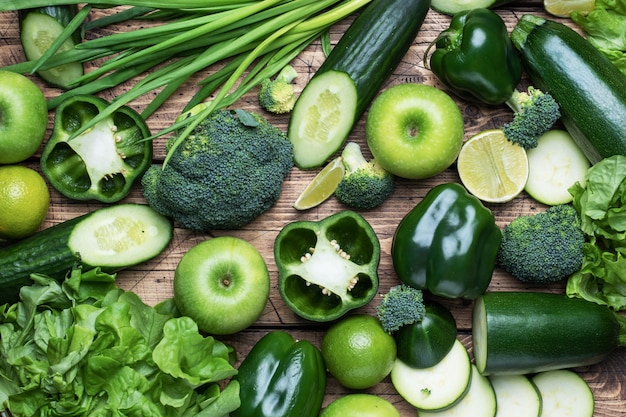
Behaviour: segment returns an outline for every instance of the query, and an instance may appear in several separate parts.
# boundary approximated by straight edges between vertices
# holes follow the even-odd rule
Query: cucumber
[[[19,12],[20,32],[20,39],[26,58],[31,61],[37,61],[49,49],[52,44],[62,33],[65,28],[76,14],[78,9],[76,5],[65,5],[61,6],[52,6],[23,10]],[[84,73],[84,68],[82,62],[72,62],[49,69],[38,71],[38,75],[53,86],[65,88]],[[60,48],[58,52],[73,49],[80,41],[80,31],[75,31],[70,38],[66,39]]]
[[[536,147],[526,151],[529,165],[529,174],[524,190],[538,202],[549,205],[554,205],[570,203],[574,198],[569,192],[569,188],[578,182],[584,187],[586,183],[586,175],[590,165],[589,161],[568,132],[564,130],[556,129],[547,132],[540,136]]]
[[[126,203],[102,208],[45,229],[31,236],[6,247],[0,248],[0,304],[17,301],[20,287],[31,284],[30,274],[39,273],[62,280],[68,271],[78,262],[85,268],[100,267],[106,272],[113,272],[148,260],[160,254],[173,238],[173,224],[169,219],[157,213],[147,205]]]
[[[578,33],[564,24],[531,15],[523,15],[511,33],[511,38],[515,46],[520,52],[523,64],[534,86],[551,94],[560,106],[563,124],[590,161],[595,163],[604,158],[614,155],[626,155],[626,77],[600,52]]]
[[[444,410],[430,412],[418,410],[418,417],[495,417],[497,409],[496,398],[494,390],[489,379],[478,372],[474,365],[472,365],[471,379],[468,391],[460,400],[451,407]],[[448,378],[455,378],[454,374],[450,374]],[[519,415],[512,414],[513,416],[520,417]]]
[[[593,364],[602,360],[619,346],[626,345],[626,319],[604,306],[578,298],[570,298],[564,294],[531,292],[490,292],[484,294],[476,300],[472,316],[473,353],[478,370],[485,375],[494,374],[524,374]]]
[[[505,417],[509,416],[522,417],[541,417],[542,403],[541,397],[539,391],[533,382],[525,375],[490,375],[489,379],[495,392],[497,408],[496,413],[496,417]]]
[[[461,342],[457,339],[448,354],[437,364],[428,368],[413,368],[397,358],[395,362],[390,375],[392,383],[397,392],[409,403],[421,411],[440,411],[451,407],[458,402],[469,389],[472,372],[472,367],[467,350]]]
[[[531,380],[539,390],[542,400],[542,410],[541,417],[592,417],[594,413],[594,399],[592,391],[586,381],[576,373],[570,370],[554,370],[535,375]]]
[[[444,14],[453,15],[461,11],[479,8],[489,8],[489,9],[513,2],[515,0],[432,0],[432,9]]]
[[[288,128],[288,135],[294,147],[294,162],[300,169],[309,169],[319,167],[340,148],[351,131],[377,93],[413,43],[429,9],[430,0],[372,0],[356,18],[305,87],[298,98],[292,112]]]

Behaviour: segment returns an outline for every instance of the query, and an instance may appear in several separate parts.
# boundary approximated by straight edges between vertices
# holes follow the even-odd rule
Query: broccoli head
[[[550,207],[544,212],[526,216],[520,216],[504,227],[502,241],[498,256],[498,263],[508,272],[521,281],[532,283],[547,283],[559,281],[578,271],[582,266],[585,236],[580,226],[580,219],[574,208],[570,205],[563,204]]]
[[[261,81],[258,92],[259,103],[263,109],[272,113],[280,114],[289,113],[294,107],[296,99],[294,86],[292,83],[298,74],[292,66],[286,65],[279,73],[274,80],[268,78]]]
[[[510,123],[506,123],[503,127],[503,131],[508,140],[521,146],[526,149],[536,148],[539,137],[550,129],[561,116],[558,104],[550,94],[530,86],[526,92],[515,91],[507,103],[514,112],[514,118]]]
[[[239,229],[249,223],[276,203],[282,190],[283,181],[293,166],[293,148],[285,133],[271,124],[260,115],[241,111],[218,110],[203,120],[171,154],[169,162],[164,166],[152,165],[142,178],[143,193],[149,205],[161,214],[171,217],[184,227],[198,231],[206,231],[214,229]],[[171,138],[166,145],[169,149],[176,138]]]
[[[356,142],[348,142],[341,154],[342,160],[345,167],[345,173],[335,192],[335,197],[342,203],[357,209],[371,209],[380,205],[392,194],[394,187],[394,179],[393,175],[382,168],[374,159],[366,161],[361,151],[361,147]]]
[[[376,314],[379,319],[384,330],[388,333],[392,333],[407,325],[422,321],[426,313],[426,309],[423,300],[423,295],[422,291],[413,287],[403,284],[391,288],[388,293],[384,295],[382,300],[376,310]]]

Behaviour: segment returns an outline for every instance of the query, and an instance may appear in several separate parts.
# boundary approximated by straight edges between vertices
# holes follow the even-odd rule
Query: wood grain
[[[304,212],[295,211],[291,204],[318,171],[304,171],[294,168],[286,179],[281,197],[274,207],[241,230],[195,233],[177,226],[172,243],[158,258],[118,273],[118,282],[122,288],[134,291],[147,303],[153,305],[172,296],[172,282],[175,268],[184,253],[197,243],[216,236],[229,235],[246,239],[260,251],[267,263],[271,276],[271,292],[268,304],[259,320],[250,329],[221,339],[232,344],[242,359],[257,340],[268,331],[275,329],[287,330],[297,338],[308,339],[319,346],[328,324],[308,322],[299,318],[285,305],[278,292],[277,271],[273,256],[273,242],[280,229],[289,222],[300,220],[317,220],[346,208],[332,198],[317,208]],[[397,180],[394,194],[384,205],[374,210],[361,212],[371,224],[379,237],[382,251],[379,272],[381,294],[399,282],[394,272],[390,255],[391,242],[395,228],[404,215],[415,206],[435,184],[460,181],[454,165],[443,173],[426,180]],[[590,384],[596,400],[595,417],[626,416],[626,361],[624,348],[620,348],[600,364],[576,369]],[[433,85],[445,90],[423,63],[424,53],[434,38],[449,25],[450,17],[430,10],[414,43],[383,89],[399,83],[412,82]],[[511,113],[506,106],[488,107],[467,103],[455,98],[463,114],[467,138],[481,130],[500,127],[511,119]],[[0,13],[0,67],[24,60],[19,38],[16,13]],[[101,207],[100,203],[71,201],[51,188],[51,206],[43,227],[47,227]],[[168,127],[193,95],[196,87],[191,81],[155,114],[147,120],[153,132]],[[510,203],[486,205],[494,212],[499,226],[503,226],[519,215],[540,211],[545,208],[524,193]],[[292,62],[299,74],[296,87],[299,93],[324,59],[319,42],[314,42]],[[439,299],[454,313],[459,330],[459,337],[471,352],[471,302]],[[489,291],[532,290],[563,292],[564,284],[560,283],[547,287],[525,286],[499,268],[495,270]],[[546,16],[538,0],[533,0],[498,9],[510,30],[524,13],[531,13]],[[367,391],[391,400],[404,416],[415,416],[417,412],[396,393],[390,381],[386,380]],[[330,377],[325,404],[349,392]],[[235,107],[260,111],[253,91],[237,102]],[[355,127],[349,139],[364,144],[364,116]],[[165,156],[164,137],[154,141],[155,163],[161,162]],[[351,21],[351,17],[333,27],[330,40],[336,42]],[[101,94],[103,98],[111,100],[132,85],[133,81]],[[263,114],[280,129],[286,130],[288,117]],[[136,186],[124,202],[144,202],[140,187]],[[130,103],[132,107],[141,111],[151,99],[151,94]],[[377,299],[353,313],[374,314]],[[60,91],[46,86],[37,78],[33,77],[50,98]],[[39,170],[38,154],[23,164]],[[132,26],[107,28],[107,33],[128,31]],[[570,20],[550,17],[573,27]],[[48,135],[51,131],[54,114],[50,113]],[[92,12],[94,16],[110,11],[97,9]],[[206,69],[206,75],[218,69],[218,65]]]

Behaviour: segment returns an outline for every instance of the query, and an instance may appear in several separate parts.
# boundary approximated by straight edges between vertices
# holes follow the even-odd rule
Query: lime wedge
[[[345,169],[341,157],[337,157],[327,164],[313,179],[302,192],[295,202],[293,207],[298,210],[304,210],[312,208],[320,204],[331,196],[332,196],[344,175]]]
[[[559,17],[569,17],[573,11],[578,11],[585,14],[590,12],[595,7],[595,0],[544,0],[544,9],[552,15]]]
[[[529,176],[529,165],[526,151],[521,147],[507,140],[502,131],[498,129],[494,129],[481,132],[471,137],[463,146],[457,160],[457,167],[461,181],[468,191],[484,202],[501,203],[509,201],[516,197],[523,190]]]

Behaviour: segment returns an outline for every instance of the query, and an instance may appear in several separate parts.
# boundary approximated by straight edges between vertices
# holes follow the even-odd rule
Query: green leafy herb
[[[19,303],[0,305],[0,410],[21,416],[195,416],[214,417],[223,416],[239,407],[239,387],[236,381],[229,382],[222,391],[219,384],[237,373],[231,361],[232,349],[211,337],[201,335],[195,323],[187,317],[175,317],[173,308],[165,302],[155,307],[147,306],[135,293],[117,288],[114,275],[102,273],[98,268],[84,272],[76,266],[62,284],[44,275],[32,274],[33,284],[22,288]]]
[[[582,269],[569,278],[566,289],[568,296],[576,296],[608,306],[616,310],[626,310],[626,156],[617,155],[600,161],[589,169],[584,186],[577,183],[569,189],[574,198],[573,204],[581,219],[581,227],[588,239],[583,248],[584,256]]]

